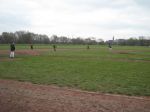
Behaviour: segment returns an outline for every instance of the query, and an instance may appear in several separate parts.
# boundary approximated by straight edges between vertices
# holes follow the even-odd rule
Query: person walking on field
[[[53,50],[56,51],[56,45],[53,45]]]
[[[33,44],[31,44],[30,47],[31,50],[33,50]]]
[[[15,46],[14,41],[11,45],[10,43],[10,58],[14,58],[15,52]]]
[[[90,48],[88,44],[87,46],[87,50],[91,49]]]
[[[109,51],[112,51],[112,48],[111,43],[108,43]]]
[[[109,49],[112,49],[111,43],[108,44]]]

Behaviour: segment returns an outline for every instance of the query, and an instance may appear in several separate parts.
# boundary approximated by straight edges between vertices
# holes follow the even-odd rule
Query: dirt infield
[[[62,88],[54,86],[50,86],[34,84],[29,83],[25,82],[21,82],[8,80],[0,80],[0,112],[150,112],[150,98],[148,97],[133,97],[117,95],[103,94],[91,92],[81,91],[72,89]]]
[[[32,56],[36,56],[41,55],[39,54],[45,51],[39,50],[16,50],[15,52],[15,56],[18,55],[25,55],[23,56],[27,55]],[[0,50],[0,61],[12,61],[21,60],[21,58],[18,58],[10,59],[9,56],[10,51],[6,50]]]
[[[40,55],[40,51],[34,50],[16,50],[15,53],[17,55]],[[11,51],[5,50],[0,50],[0,54],[5,55],[9,55],[9,52]]]

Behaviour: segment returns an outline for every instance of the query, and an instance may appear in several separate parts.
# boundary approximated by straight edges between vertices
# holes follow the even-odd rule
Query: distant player
[[[111,43],[108,43],[109,50],[113,50],[112,49]]]
[[[53,48],[55,52],[56,50],[56,45],[53,45]]]
[[[33,44],[30,45],[31,50],[33,50]]]
[[[11,45],[10,43],[10,58],[14,58],[15,54],[15,46],[14,41]]]
[[[90,48],[88,44],[87,46],[87,50],[91,49]]]

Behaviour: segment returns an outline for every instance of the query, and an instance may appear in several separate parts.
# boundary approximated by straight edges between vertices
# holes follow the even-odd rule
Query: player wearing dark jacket
[[[15,51],[15,46],[13,42],[10,46],[10,50],[13,51]]]

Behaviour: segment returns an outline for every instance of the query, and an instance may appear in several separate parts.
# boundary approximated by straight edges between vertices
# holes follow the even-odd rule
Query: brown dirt
[[[33,84],[26,82],[22,82],[7,80],[0,80],[0,112],[150,112],[150,98],[148,97],[135,97],[119,95],[102,94],[98,93],[82,91],[72,89],[62,88],[54,86],[50,86]]]
[[[15,53],[15,55],[39,55],[41,53],[35,50],[16,50]],[[11,51],[5,50],[0,50],[0,54],[7,55],[9,55],[9,52]]]
[[[33,56],[37,55],[40,55],[40,53],[35,50],[20,50],[16,51],[16,54],[23,55],[35,55]]]
[[[112,53],[117,54],[125,54],[136,55],[134,53],[136,52],[132,50],[113,50]]]
[[[18,55],[30,55],[35,56],[39,55],[43,52],[45,52],[43,50],[39,51],[41,50],[16,50],[15,52],[15,56]],[[22,58],[18,58],[10,59],[9,56],[9,52],[11,51],[7,50],[0,50],[0,61],[14,61],[19,60]],[[6,54],[7,56],[8,57],[5,56]]]

